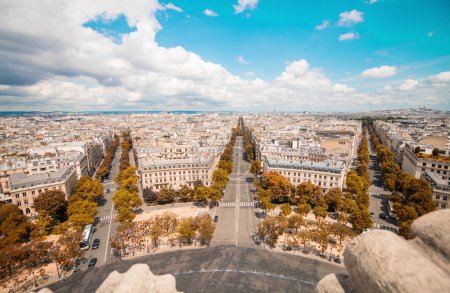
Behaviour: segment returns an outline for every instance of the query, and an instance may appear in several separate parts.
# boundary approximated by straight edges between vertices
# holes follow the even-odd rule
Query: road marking
[[[104,216],[101,217],[99,221],[102,222],[102,221],[106,221],[110,219],[112,216],[112,219],[116,218],[118,214],[116,213],[113,214]]]
[[[106,242],[105,257],[104,262],[106,262],[108,249],[109,245],[109,240],[111,229],[111,223],[113,216],[113,209],[114,211],[112,200],[111,202],[111,212],[109,221],[109,225],[108,234]]]

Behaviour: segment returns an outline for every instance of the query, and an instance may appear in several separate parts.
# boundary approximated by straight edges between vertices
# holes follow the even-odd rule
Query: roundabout
[[[330,273],[343,273],[345,269],[334,264],[291,254],[275,253],[262,249],[218,246],[201,249],[183,250],[173,252],[156,254],[121,261],[117,263],[102,266],[89,271],[77,272],[66,280],[47,286],[54,292],[95,292],[112,271],[125,272],[133,265],[139,263],[147,264],[155,275],[171,274],[176,278],[176,290],[186,292],[309,292],[314,292],[315,285],[321,278]]]

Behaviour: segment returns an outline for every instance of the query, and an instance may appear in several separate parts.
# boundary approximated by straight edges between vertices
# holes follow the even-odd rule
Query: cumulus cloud
[[[238,3],[235,5],[233,5],[234,10],[236,14],[238,14],[243,12],[246,10],[252,10],[256,9],[257,5],[259,0],[238,0]]]
[[[238,56],[237,59],[238,62],[242,64],[246,64],[244,65],[251,64],[242,56]]]
[[[396,75],[396,66],[391,66],[383,65],[385,66],[376,67],[364,70],[361,75],[362,77],[367,78],[384,78],[391,77]]]
[[[432,82],[439,83],[445,83],[450,82],[450,71],[446,71],[430,77],[430,79]]]
[[[329,20],[325,20],[319,25],[315,26],[315,29],[318,30],[322,30],[328,28],[330,26],[330,22]]]
[[[97,1],[83,0],[74,1],[62,0],[55,2],[51,0],[14,0],[2,5],[0,21],[0,54],[5,57],[0,59],[0,108],[7,110],[88,110],[141,109],[258,110],[276,109],[293,110],[299,109],[336,110],[340,104],[343,111],[351,104],[353,108],[378,103],[389,105],[393,99],[389,96],[377,96],[360,93],[347,85],[332,82],[323,69],[311,65],[304,59],[290,61],[279,75],[272,80],[266,81],[253,77],[254,73],[247,73],[245,79],[233,74],[221,65],[206,61],[200,56],[181,47],[164,47],[157,43],[156,36],[162,28],[155,15],[158,11],[169,9],[155,0],[141,0],[125,1],[101,0]],[[122,42],[116,43],[97,31],[82,25],[86,22],[99,19],[114,21],[122,14],[130,27],[135,27],[135,31],[122,36]],[[436,91],[420,87],[422,96],[439,97]],[[422,99],[414,93],[403,98],[411,103]],[[438,81],[447,79],[443,73],[430,79]]]
[[[359,23],[364,21],[363,14],[365,13],[355,10],[350,10],[352,11],[347,11],[340,13],[340,17],[338,23],[339,26],[350,26],[354,24]]]
[[[402,91],[411,91],[415,90],[417,86],[420,83],[416,80],[412,79],[407,79],[399,86],[399,90]]]
[[[338,41],[344,41],[348,40],[357,39],[359,37],[357,33],[349,32],[350,33],[341,34],[338,39],[340,40]]]
[[[206,9],[202,12],[207,16],[211,17],[215,17],[219,15],[218,14],[212,10],[208,9]]]
[[[170,2],[166,4],[165,7],[166,9],[173,10],[179,12],[184,12],[182,11],[184,10]]]

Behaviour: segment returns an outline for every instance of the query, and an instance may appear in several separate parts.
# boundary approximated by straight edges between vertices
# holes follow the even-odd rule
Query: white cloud
[[[349,32],[350,33],[341,34],[339,37],[339,41],[344,41],[348,40],[357,39],[359,37],[357,33]]]
[[[396,75],[396,66],[390,66],[384,65],[384,66],[367,69],[362,72],[361,76],[367,78],[384,78],[391,77]]]
[[[369,3],[370,4],[374,4],[378,2],[378,0],[370,0]]]
[[[315,29],[318,30],[322,30],[329,27],[330,26],[330,22],[329,20],[325,20],[319,25],[315,26]]]
[[[449,108],[444,99],[447,88],[437,87],[433,85],[450,79],[445,71],[431,78],[426,87],[422,85],[412,92],[393,92],[398,96],[360,93],[348,85],[333,82],[321,68],[314,67],[303,59],[293,61],[287,64],[280,74],[272,80],[263,80],[253,77],[253,73],[245,73],[245,79],[233,74],[221,65],[206,61],[200,56],[181,47],[164,47],[157,43],[156,36],[162,28],[156,17],[157,11],[168,9],[155,0],[114,1],[110,0],[80,0],[76,1],[62,0],[55,2],[51,0],[14,0],[2,6],[0,21],[0,55],[5,57],[0,59],[0,109],[5,110],[95,110],[134,109],[259,110],[275,109],[292,110],[357,110],[381,104],[386,107],[400,102],[404,105],[414,105],[423,103],[423,97],[438,97],[431,102]],[[130,26],[136,26],[136,31],[123,35],[121,43],[115,43],[102,34],[82,25],[88,21],[102,18],[112,21],[123,14]]]
[[[434,36],[436,32],[432,31],[431,31],[427,33],[428,37],[433,37]]]
[[[218,16],[218,14],[212,10],[208,9],[206,9],[202,12],[207,16],[214,17]]]
[[[420,83],[416,80],[412,79],[407,79],[399,86],[399,90],[402,91],[411,91],[415,90],[417,86]]]
[[[238,62],[242,64],[246,64],[244,65],[251,64],[242,56],[238,56],[237,59]]]
[[[337,83],[333,85],[333,92],[338,93],[352,93],[356,91],[354,88],[351,88],[346,85]]]
[[[238,0],[238,3],[235,5],[233,5],[234,10],[236,14],[238,14],[243,12],[246,10],[252,10],[256,9],[257,5],[259,0]]]
[[[385,85],[384,88],[385,91],[391,91],[393,89],[391,85]]]
[[[164,6],[167,9],[173,10],[179,12],[184,12],[182,11],[184,10],[170,2],[168,3]]]
[[[338,23],[339,26],[350,26],[356,23],[359,23],[364,21],[363,16],[364,13],[356,10],[350,10],[352,11],[347,11],[340,13],[340,17]]]
[[[445,83],[450,82],[450,71],[446,71],[430,77],[430,79],[432,82],[439,83]]]
[[[243,73],[247,76],[254,76],[255,74],[255,72],[251,71]]]

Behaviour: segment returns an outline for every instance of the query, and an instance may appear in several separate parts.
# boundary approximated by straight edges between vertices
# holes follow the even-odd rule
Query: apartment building
[[[447,180],[443,180],[439,175],[438,177],[436,173],[426,171],[421,174],[423,179],[427,180],[430,184],[432,188],[433,196],[433,200],[435,204],[436,209],[441,209],[450,208],[450,186]]]
[[[62,190],[66,195],[66,200],[73,194],[77,179],[76,172],[72,166],[67,168],[61,169],[54,172],[28,175],[24,174],[13,174],[10,176],[11,186],[10,190],[11,194],[11,203],[17,205],[22,210],[24,215],[30,216],[36,216],[36,212],[33,201],[35,197],[44,192],[50,190]]]
[[[212,185],[212,173],[216,170],[220,157],[218,156],[211,156],[207,158],[201,157],[196,157],[185,159],[159,160],[140,160],[140,175],[143,189],[149,189],[156,192],[160,190],[164,187],[171,187],[177,190],[182,186],[185,185],[192,187],[196,180],[201,180],[206,187]]]
[[[405,148],[404,153],[403,159],[402,170],[409,173],[415,177],[420,179],[422,172],[427,172],[433,174],[443,180],[450,184],[450,157],[434,157],[430,156],[424,157],[417,156],[410,148]]]
[[[36,174],[50,172],[54,172],[59,169],[68,167],[69,166],[73,166],[77,174],[78,179],[82,176],[89,176],[89,171],[87,163],[87,157],[84,153],[76,152],[63,152],[65,153],[58,152],[58,156],[53,156],[37,157],[30,159],[27,162],[29,174]]]
[[[342,189],[345,178],[345,168],[343,163],[339,161],[334,163],[330,162],[321,162],[299,161],[286,160],[282,159],[265,158],[263,162],[263,168],[264,172],[272,171],[276,172],[285,177],[289,180],[291,184],[296,185],[305,182],[309,182],[322,187],[323,192],[327,192],[331,188],[338,188]]]

